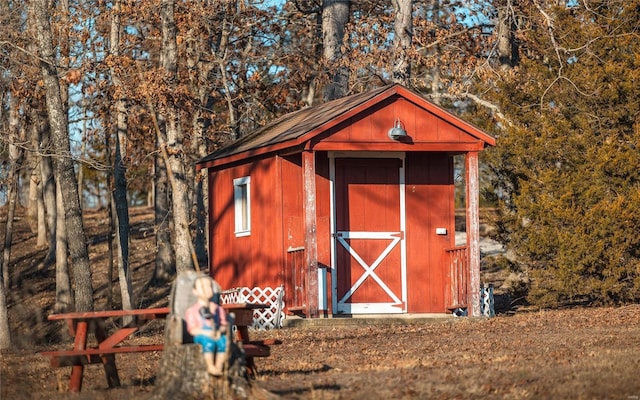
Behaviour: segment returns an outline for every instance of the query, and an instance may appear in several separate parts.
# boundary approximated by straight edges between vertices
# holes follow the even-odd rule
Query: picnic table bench
[[[115,354],[160,351],[164,349],[164,344],[132,345],[122,345],[123,341],[141,329],[147,322],[157,319],[166,318],[170,311],[168,307],[128,310],[116,310],[85,312],[76,312],[50,315],[48,319],[52,321],[66,321],[70,332],[74,339],[73,348],[69,350],[44,351],[39,354],[51,358],[51,364],[53,368],[72,366],[69,388],[69,392],[81,392],[84,366],[88,364],[103,364],[109,388],[121,386],[115,361]],[[249,336],[249,328],[253,323],[253,310],[269,307],[263,304],[240,303],[221,305],[227,312],[235,314],[236,341],[240,343],[245,353],[247,367],[250,373],[255,375],[257,371],[253,357],[268,357],[270,353],[270,345],[281,344],[279,340],[268,340],[252,341]],[[128,325],[115,329],[111,334],[107,334],[106,319],[133,316],[133,322]],[[95,334],[97,345],[89,346],[87,337],[91,333]]]
[[[71,366],[72,370],[70,378],[69,391],[78,393],[81,389],[84,369],[84,365],[99,363],[104,365],[107,381],[109,387],[119,387],[120,383],[114,356],[117,353],[133,353],[151,351],[159,351],[163,350],[163,344],[139,345],[119,345],[126,339],[141,329],[148,321],[166,317],[169,313],[169,308],[150,308],[152,309],[115,310],[53,314],[47,318],[51,321],[66,321],[70,332],[74,339],[73,349],[40,352],[41,355],[49,357],[53,368]],[[133,316],[133,322],[128,325],[118,328],[109,335],[106,328],[106,320],[110,318],[125,317]],[[97,346],[88,347],[88,337],[91,332],[96,336]]]
[[[248,328],[253,324],[253,316],[254,310],[267,308],[270,306],[265,304],[245,303],[232,303],[228,304],[221,304],[227,313],[233,313],[235,319],[234,323],[237,330],[236,336],[236,341],[242,344],[246,359],[246,365],[249,372],[253,375],[257,375],[257,369],[254,361],[254,357],[266,357],[270,356],[270,346],[274,345],[281,344],[281,341],[274,339],[268,339],[256,341],[250,339]]]

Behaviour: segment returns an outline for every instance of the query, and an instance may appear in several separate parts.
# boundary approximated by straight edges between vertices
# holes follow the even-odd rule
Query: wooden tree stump
[[[192,290],[195,273],[179,275],[173,288],[171,298],[171,313],[167,318],[165,332],[165,345],[156,380],[154,391],[150,399],[156,400],[175,399],[197,400],[214,399],[261,399],[274,398],[268,392],[253,388],[247,374],[245,354],[232,339],[231,329],[228,333],[227,365],[223,377],[214,377],[208,374],[201,346],[193,343],[193,339],[187,332],[184,318],[184,310],[195,301]]]
[[[156,378],[155,388],[151,399],[200,399],[225,398],[216,394],[214,379],[208,374],[203,356],[201,346],[194,344],[184,344],[165,347]]]
[[[151,400],[178,399],[201,400],[208,399],[239,399],[274,398],[265,393],[259,394],[260,390],[252,387],[246,371],[244,354],[235,342],[231,344],[227,365],[224,376],[220,377],[212,377],[208,373],[200,345],[191,343],[187,344],[173,344],[165,347],[156,378],[155,387]]]

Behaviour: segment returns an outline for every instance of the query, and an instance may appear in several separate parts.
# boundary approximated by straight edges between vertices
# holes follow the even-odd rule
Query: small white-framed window
[[[251,228],[250,219],[250,176],[244,177],[233,179],[234,191],[235,224],[235,237],[246,236],[250,235]]]

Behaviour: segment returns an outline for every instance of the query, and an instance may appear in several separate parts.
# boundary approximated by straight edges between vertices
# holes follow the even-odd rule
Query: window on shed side
[[[250,235],[251,226],[250,223],[250,177],[242,177],[233,180],[234,188],[235,225],[235,236],[246,236]]]

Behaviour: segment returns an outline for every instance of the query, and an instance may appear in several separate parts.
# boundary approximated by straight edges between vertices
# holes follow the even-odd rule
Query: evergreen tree
[[[529,297],[536,305],[549,306],[571,303],[616,303],[640,299],[640,153],[640,86],[638,82],[640,75],[638,29],[640,25],[640,1],[609,0],[572,3],[568,6],[535,1],[519,1],[518,38],[521,44],[520,64],[503,74],[497,84],[496,97],[508,120],[489,161],[495,175],[495,185],[503,207],[499,226],[501,238],[516,252],[518,259],[531,273],[533,285]]]

